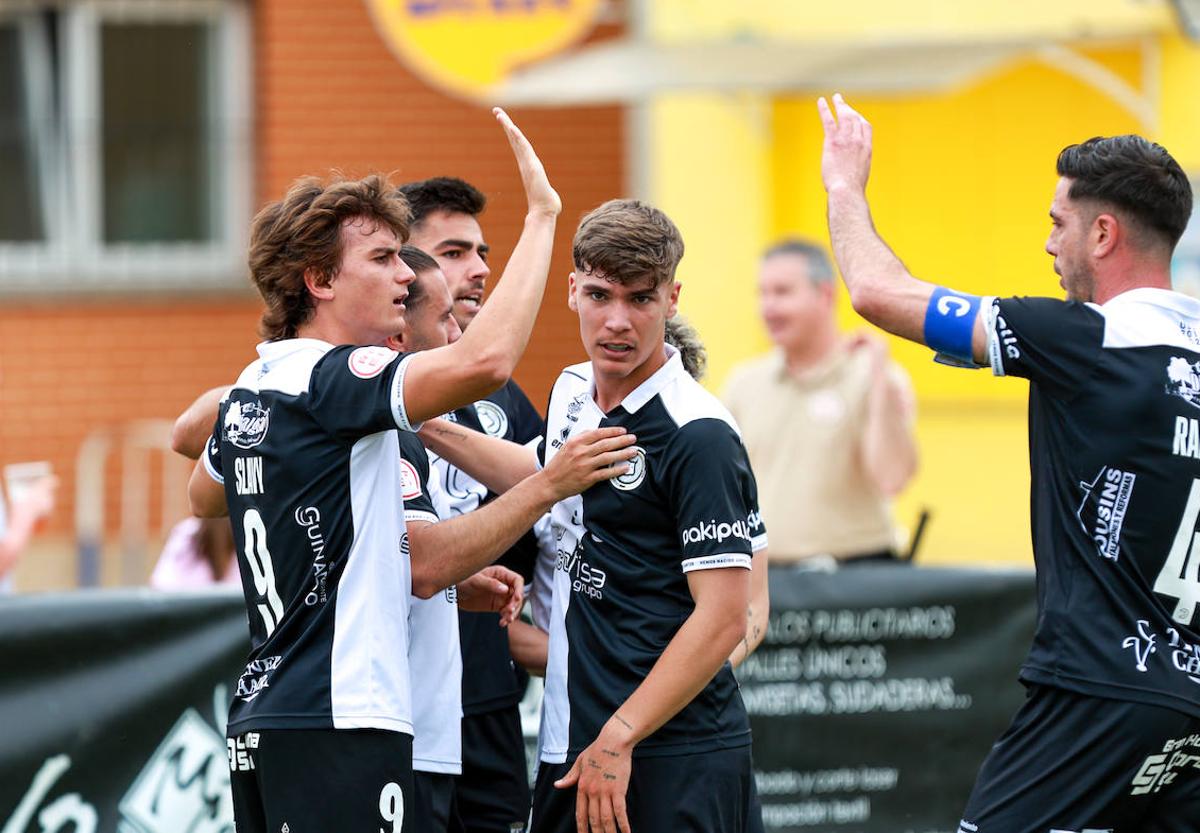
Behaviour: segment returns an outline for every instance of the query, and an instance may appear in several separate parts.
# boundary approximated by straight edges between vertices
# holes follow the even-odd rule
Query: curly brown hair
[[[347,220],[358,218],[391,228],[402,243],[408,239],[410,216],[408,204],[384,175],[373,174],[357,180],[336,179],[326,184],[314,177],[301,178],[294,183],[281,200],[266,205],[252,220],[248,261],[252,280],[266,305],[260,324],[261,335],[272,341],[293,338],[313,314],[314,305],[305,283],[306,271],[314,270],[318,284],[327,285],[336,277],[343,253],[341,228]]]

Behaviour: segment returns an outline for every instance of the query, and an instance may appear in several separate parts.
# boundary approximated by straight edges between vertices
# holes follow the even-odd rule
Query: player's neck
[[[607,374],[593,364],[595,391],[594,400],[601,411],[607,413],[619,405],[630,394],[667,363],[665,344],[649,358],[627,375],[620,376]]]
[[[1119,295],[1131,290],[1141,288],[1172,289],[1169,264],[1164,264],[1157,261],[1139,260],[1131,260],[1124,268],[1112,271],[1110,275],[1097,275],[1093,292],[1093,301],[1101,305]]]

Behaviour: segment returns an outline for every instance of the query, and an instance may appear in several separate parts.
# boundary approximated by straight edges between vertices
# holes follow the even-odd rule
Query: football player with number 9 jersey
[[[488,306],[468,335],[441,349],[404,355],[378,345],[404,328],[404,303],[414,272],[399,258],[409,219],[406,203],[380,175],[325,185],[311,179],[297,181],[282,199],[261,209],[251,226],[250,273],[266,304],[261,328],[268,338],[221,405],[214,435],[188,486],[194,513],[201,516],[231,515],[250,620],[252,651],[237,686],[228,724],[235,816],[239,832],[252,833],[290,829],[411,831],[404,807],[412,805],[412,724],[407,650],[409,594],[426,597],[472,574],[488,562],[470,557],[410,560],[403,511],[401,454],[395,430],[413,431],[418,422],[480,399],[509,378],[527,343],[544,289],[560,202],[529,142],[502,111],[496,110],[521,172],[529,208],[521,237]]]

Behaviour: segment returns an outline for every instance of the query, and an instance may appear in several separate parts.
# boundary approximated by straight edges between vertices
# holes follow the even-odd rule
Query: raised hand
[[[530,143],[504,110],[498,107],[493,109],[494,115],[503,128],[511,146],[519,168],[528,204],[528,212],[556,216],[563,210],[560,197],[550,184],[544,167]]]
[[[824,131],[824,137],[821,166],[824,186],[828,192],[844,187],[865,192],[871,164],[872,146],[872,128],[865,118],[846,103],[840,93],[832,96],[832,109],[824,97],[818,98],[818,109]]]
[[[582,492],[594,484],[626,473],[628,469],[627,461],[636,456],[637,452],[632,446],[637,438],[620,427],[607,427],[582,432],[569,440],[554,456],[541,473],[551,485],[559,500]]]

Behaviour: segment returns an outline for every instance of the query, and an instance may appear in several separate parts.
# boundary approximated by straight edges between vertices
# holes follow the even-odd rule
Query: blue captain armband
[[[981,367],[974,361],[972,345],[975,322],[982,303],[982,297],[954,292],[943,287],[936,287],[931,295],[924,320],[924,336],[926,345],[935,351],[935,361],[952,366],[971,368]]]

